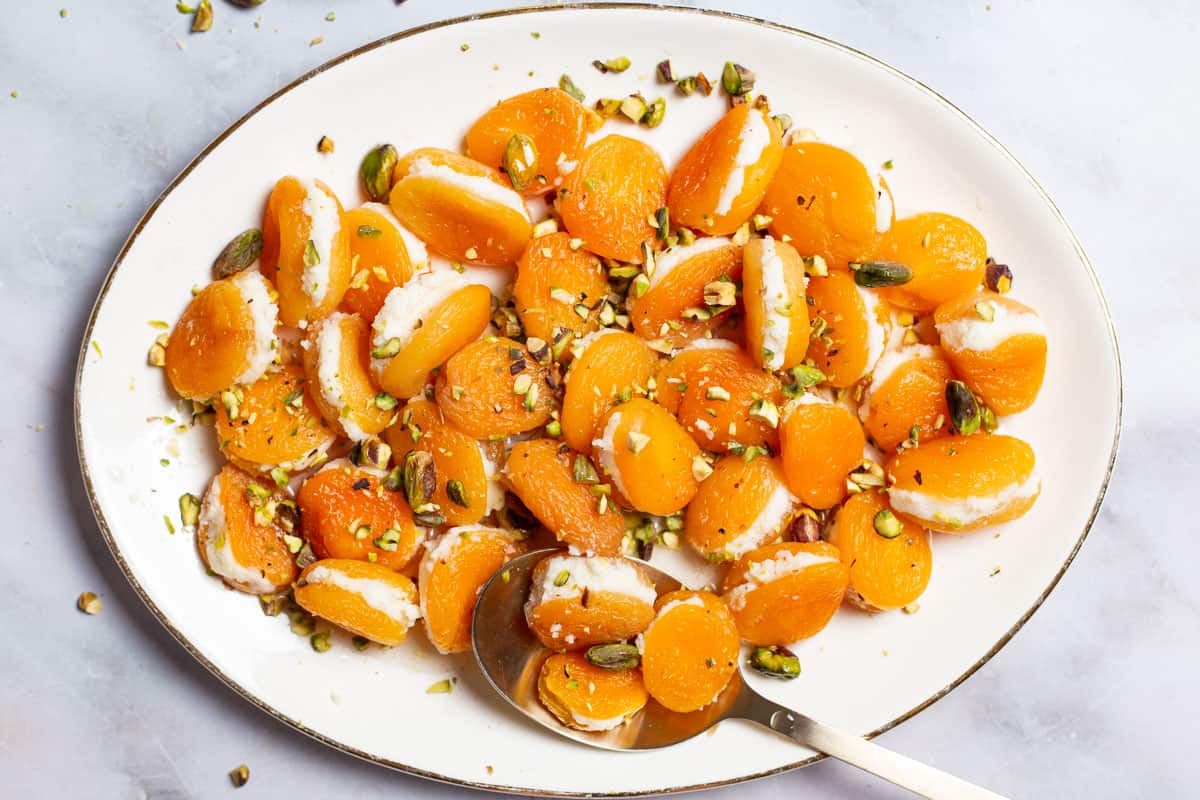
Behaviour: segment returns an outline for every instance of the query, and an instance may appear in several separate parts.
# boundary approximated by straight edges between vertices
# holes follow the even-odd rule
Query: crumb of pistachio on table
[[[309,42],[309,47],[314,47],[321,44],[324,40],[324,36],[318,36],[314,38]]]
[[[1001,567],[998,565],[996,565],[989,574],[989,577],[994,577],[1001,572]]]
[[[83,592],[78,598],[76,604],[77,608],[85,614],[93,616],[99,614],[102,609],[102,602],[98,596],[94,593],[90,592]]]
[[[490,775],[494,774],[494,768],[493,766],[489,764],[490,765],[485,765],[485,770],[488,775]]]
[[[470,48],[470,44],[468,43],[462,43],[460,46],[460,51],[463,52],[467,52]]]
[[[330,22],[334,22],[336,18],[336,15],[334,11],[330,11],[325,17],[325,21]]]
[[[12,90],[10,93],[10,98],[13,99],[17,99],[20,93],[16,90]]]
[[[249,780],[249,769],[246,764],[242,764],[237,767],[228,773],[231,782],[235,788],[240,788],[245,785]]]
[[[65,19],[68,15],[68,8],[61,8],[59,12],[59,17]]]

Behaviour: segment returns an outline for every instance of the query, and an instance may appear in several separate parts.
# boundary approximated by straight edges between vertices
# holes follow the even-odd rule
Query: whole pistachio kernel
[[[213,10],[210,0],[200,0],[196,8],[196,12],[191,27],[191,32],[195,33],[200,32],[205,32],[211,29],[213,22]]]
[[[525,189],[535,178],[538,172],[539,154],[533,141],[528,135],[517,133],[512,135],[509,139],[504,152],[502,163],[504,171],[508,176],[513,188],[519,191]]]
[[[331,647],[330,634],[327,632],[314,633],[310,638],[310,645],[315,652],[322,653],[327,652]]]
[[[877,534],[886,539],[894,539],[902,532],[903,528],[902,524],[890,509],[882,509],[874,515],[873,522],[873,526]]]
[[[446,483],[446,493],[451,502],[463,508],[468,508],[470,505],[468,494],[464,484],[461,480],[451,479]]]
[[[390,194],[393,173],[399,158],[396,148],[390,144],[383,144],[369,151],[364,157],[360,166],[360,177],[367,195],[373,201],[386,203]]]
[[[214,277],[219,280],[241,272],[250,267],[260,256],[263,245],[263,239],[261,230],[257,228],[251,228],[240,233],[228,242],[215,259],[212,266]]]
[[[427,452],[419,450],[412,450],[405,457],[403,467],[403,485],[407,501],[414,510],[428,503],[436,490],[436,474],[433,456]]]
[[[753,649],[750,655],[749,663],[752,668],[764,675],[785,680],[795,679],[801,671],[799,659],[787,648],[777,646],[767,647],[760,646]]]
[[[573,81],[570,76],[564,73],[560,76],[559,83],[559,88],[582,104],[585,100],[585,94]]]
[[[850,262],[849,267],[853,274],[856,285],[865,288],[875,288],[902,285],[912,280],[912,271],[910,267],[899,262],[879,261],[866,261],[864,262]]]
[[[248,783],[249,779],[249,770],[247,764],[242,764],[229,772],[229,777],[232,784],[235,788],[240,788]]]
[[[754,88],[756,77],[754,72],[734,62],[726,61],[722,71],[721,80],[722,87],[728,95],[735,96],[746,95]]]
[[[960,380],[951,380],[946,385],[945,394],[951,427],[956,432],[963,435],[969,435],[978,431],[981,424],[981,412],[980,405],[971,390]]]
[[[102,609],[102,602],[98,596],[92,592],[84,592],[77,598],[77,608],[84,613],[90,615],[96,615],[100,613]]]
[[[610,671],[624,671],[636,668],[640,662],[640,655],[636,646],[625,642],[595,645],[588,648],[585,654],[586,660],[594,666]]]
[[[191,527],[197,524],[200,512],[201,503],[198,497],[189,493],[184,493],[179,498],[178,502],[182,524],[186,527]]]

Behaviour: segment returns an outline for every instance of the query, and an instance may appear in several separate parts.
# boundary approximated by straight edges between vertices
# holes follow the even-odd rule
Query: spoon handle
[[[1005,800],[1002,796],[935,768],[885,748],[861,737],[833,728],[756,695],[743,716],[788,736],[806,746],[864,770],[931,800]]]

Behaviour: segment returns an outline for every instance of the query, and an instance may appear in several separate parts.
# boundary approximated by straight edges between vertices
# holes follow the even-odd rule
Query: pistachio
[[[405,495],[410,507],[414,510],[429,503],[436,489],[436,473],[433,456],[427,452],[419,450],[412,450],[405,457],[403,467],[403,483]]]
[[[281,595],[270,593],[259,595],[260,606],[265,616],[273,617],[278,616],[284,609],[287,606],[289,598],[285,595]]]
[[[793,119],[789,114],[783,113],[772,115],[771,119],[776,122],[780,129],[781,135],[786,134],[793,124]]]
[[[320,255],[313,240],[309,239],[306,244],[303,255],[303,262],[305,267],[314,267],[321,263]]]
[[[84,592],[77,598],[77,608],[86,614],[91,615],[96,615],[100,613],[102,609],[102,602],[98,596],[92,592]]]
[[[570,573],[566,570],[561,570],[556,576],[552,584],[556,587],[561,587],[566,585],[570,579]]]
[[[299,569],[303,569],[318,560],[314,552],[309,544],[305,543],[297,554],[294,560],[296,565]]]
[[[736,285],[731,281],[719,280],[710,282],[703,287],[703,298],[706,305],[714,307],[733,307],[736,303]]]
[[[595,484],[599,483],[599,475],[592,461],[586,455],[578,454],[574,456],[573,467],[573,477],[576,483],[591,484]]]
[[[438,511],[435,506],[435,510],[424,511],[414,514],[414,522],[425,527],[436,527],[445,524],[447,518]]]
[[[902,285],[909,282],[912,278],[912,269],[903,263],[884,261],[867,261],[865,262],[852,262],[848,265],[854,276],[855,282],[858,286],[866,288],[873,288]]]
[[[396,398],[385,392],[379,392],[373,399],[374,404],[378,409],[386,411],[392,410],[397,406],[398,402]]]
[[[398,338],[391,338],[381,345],[373,347],[371,354],[373,358],[390,358],[396,356],[400,351],[402,347],[402,341]]]
[[[289,613],[289,628],[292,633],[298,636],[310,637],[315,631],[315,617],[302,610],[299,609]]]
[[[666,240],[670,232],[669,223],[670,216],[668,207],[664,206],[656,210],[654,216],[654,226],[657,230],[656,235],[659,240]]]
[[[656,72],[660,81],[664,83],[671,83],[675,81],[671,64],[669,59],[658,63],[656,67]]]
[[[182,524],[186,527],[191,527],[197,524],[200,512],[201,504],[198,497],[189,493],[184,493],[179,498],[178,502]]]
[[[749,93],[754,87],[756,78],[755,73],[739,64],[727,60],[722,70],[721,81],[722,87],[729,96],[743,96]]]
[[[165,365],[165,346],[156,341],[150,348],[147,354],[147,362],[149,366],[162,367]]]
[[[649,444],[651,440],[650,436],[637,431],[629,431],[626,443],[628,448],[632,453],[636,454],[640,452]]]
[[[585,95],[567,74],[561,74],[559,81],[559,88],[581,103],[585,102]]]
[[[679,244],[686,246],[693,244],[696,239],[695,233],[690,228],[679,228],[676,233],[678,237]]]
[[[654,128],[661,124],[665,116],[666,106],[665,98],[659,97],[647,105],[647,109],[639,121],[644,126],[650,128]]]
[[[469,508],[470,502],[465,486],[461,480],[455,479],[450,479],[446,485],[446,493],[451,502],[463,508]]]
[[[360,166],[360,176],[366,193],[371,200],[378,202],[387,202],[391,187],[393,173],[399,157],[396,148],[389,144],[383,144],[369,151],[364,157]]]
[[[259,258],[263,245],[262,231],[257,228],[251,228],[240,233],[228,242],[214,261],[212,266],[214,277],[219,280],[236,274],[248,268]]]
[[[640,122],[647,113],[648,105],[643,97],[638,94],[632,94],[620,102],[619,111],[631,121],[636,122]]]
[[[200,32],[205,32],[211,29],[213,22],[213,10],[210,0],[200,0],[196,8],[196,12],[191,27],[191,32],[195,33]]]
[[[249,779],[249,770],[247,764],[242,764],[230,771],[229,775],[231,782],[236,789],[246,785]],[[241,0],[241,2],[234,0],[236,4],[240,5],[249,0]]]
[[[363,224],[357,227],[356,234],[359,238],[365,238],[374,239],[382,237],[382,230],[373,226]],[[362,274],[367,275],[365,271]]]
[[[963,435],[969,435],[977,432],[981,424],[981,413],[980,406],[971,390],[960,380],[951,380],[946,385],[945,394],[951,427],[956,432]]]
[[[981,426],[986,433],[994,433],[998,428],[998,420],[993,410],[986,406],[981,406],[980,410]]]
[[[820,541],[821,537],[821,523],[814,512],[804,509],[793,519],[788,528],[785,539],[796,542],[809,543]]]
[[[600,98],[594,105],[595,110],[602,118],[609,118],[613,117],[620,112],[623,100],[615,98]]]
[[[628,69],[631,65],[631,59],[625,56],[618,57],[602,61],[598,59],[593,61],[592,65],[602,73],[606,73],[610,72],[621,73]]]
[[[382,470],[386,470],[391,458],[392,450],[389,444],[376,436],[370,436],[360,442],[356,443],[350,452],[349,458],[352,463],[358,466],[364,466]],[[383,481],[386,485],[386,477]]]
[[[330,634],[327,632],[314,633],[310,638],[310,646],[316,652],[320,653],[327,652],[331,647]]]
[[[304,544],[303,540],[299,537],[289,534],[284,534],[283,539],[286,547],[291,554],[295,555],[300,551]]]
[[[383,534],[373,540],[373,545],[381,550],[389,552],[395,552],[398,548],[401,537],[401,531],[395,528],[388,528]]]
[[[649,278],[643,273],[639,273],[633,280],[630,287],[630,291],[635,299],[640,298],[649,290],[650,286]]]
[[[525,394],[522,404],[526,411],[534,411],[537,406],[537,402],[539,395],[539,388],[537,384],[532,384]]]
[[[873,522],[873,526],[877,534],[887,539],[894,539],[902,532],[903,528],[902,524],[890,509],[882,509],[874,515]]]
[[[317,152],[324,154],[332,154],[335,149],[335,144],[333,139],[326,135],[322,135],[319,140],[317,146]]]
[[[754,230],[760,232],[766,230],[773,220],[772,216],[761,214],[754,214],[751,220],[751,223]]]
[[[430,685],[426,690],[426,694],[450,694],[453,690],[453,683],[451,679],[442,679]]]
[[[355,649],[361,652],[366,650],[370,644],[370,640],[360,635],[356,635],[352,637],[352,644]]]
[[[275,510],[276,520],[284,530],[291,532],[295,531],[299,526],[299,509],[293,500],[285,499],[278,503]]]
[[[1007,293],[1011,288],[1013,276],[1011,269],[1006,265],[993,262],[989,262],[986,267],[985,276],[985,286],[990,290],[1002,294]]]
[[[285,468],[277,466],[270,470],[268,474],[275,483],[281,489],[286,489],[289,484],[289,474]]]
[[[812,276],[823,277],[829,274],[827,263],[822,256],[818,255],[812,256],[803,256],[802,260],[806,276]]]
[[[532,233],[532,238],[539,238],[557,232],[559,228],[557,220],[551,217],[539,221],[533,226]]]
[[[974,309],[981,320],[988,322],[992,322],[995,318],[996,308],[995,304],[989,301],[980,301],[975,304]]]
[[[627,643],[619,642],[614,643],[595,645],[587,649],[585,656],[588,662],[594,666],[610,671],[618,672],[637,668],[640,662],[640,655],[636,646]]]
[[[711,386],[706,389],[705,396],[707,400],[718,401],[728,401],[731,399],[731,395],[729,391],[723,387],[719,386]]]
[[[267,0],[229,0],[230,3],[238,7],[245,8],[249,8],[256,7],[263,4]]]
[[[557,420],[552,420],[546,424],[545,429],[546,435],[555,438],[561,437],[562,431],[561,423]]]
[[[752,650],[749,660],[749,665],[761,674],[771,677],[787,680],[795,679],[802,672],[798,657],[788,649],[780,646],[763,647],[759,646]]]
[[[519,191],[525,189],[535,178],[538,172],[539,155],[532,138],[519,132],[511,136],[506,146],[503,157],[503,168],[512,184],[513,188]]]
[[[707,96],[711,95],[713,88],[711,80],[702,72],[698,72],[695,78],[696,78],[697,88],[703,96]]]
[[[807,388],[818,385],[826,380],[827,376],[818,368],[805,364],[801,364],[787,370],[794,380],[796,386],[800,388]]]
[[[749,418],[758,420],[772,428],[778,427],[780,420],[780,414],[778,406],[769,399],[759,399],[752,402],[748,412]]]
[[[697,76],[686,76],[679,79],[675,82],[676,90],[685,97],[695,93],[698,87]]]

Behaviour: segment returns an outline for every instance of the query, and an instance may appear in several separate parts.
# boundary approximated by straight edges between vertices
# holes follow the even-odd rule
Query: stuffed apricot
[[[530,594],[524,608],[528,626],[547,647],[556,650],[581,649],[592,645],[628,640],[643,632],[654,618],[655,587],[635,563],[620,557],[613,558],[554,555],[539,561],[532,574]]]
[[[751,643],[761,645],[784,645],[811,637],[827,626],[840,605],[848,585],[849,571],[840,559],[838,548],[825,542],[787,542],[765,546],[746,553],[732,566],[722,582],[723,598],[734,616],[740,635]]]
[[[791,520],[797,503],[785,482],[783,471],[775,460],[764,455],[747,460],[744,456],[728,455],[717,460],[710,474],[702,480],[695,498],[685,512],[684,529],[688,543],[707,560],[718,562],[734,560],[748,552],[778,538]]]
[[[828,541],[838,549],[842,563],[846,565],[849,575],[848,600],[867,611],[883,611],[901,608],[914,603],[926,589],[932,572],[932,556],[929,533],[918,525],[900,515],[893,514],[884,495],[877,491],[864,491],[849,498],[837,512],[829,531]]]
[[[672,711],[687,712],[698,710],[714,702],[727,685],[736,670],[740,639],[734,618],[720,598],[710,592],[682,590],[664,595],[658,599],[656,614],[643,635],[642,669],[645,686],[651,697]]]
[[[556,653],[547,658],[539,671],[538,688],[538,699],[561,723],[569,727],[587,731],[606,731],[620,726],[644,707],[649,697],[637,668],[615,671],[593,666],[582,653]]]
[[[301,542],[294,536],[295,504],[274,485],[251,475],[232,465],[226,465],[212,480],[201,504],[196,536],[197,545],[205,565],[232,587],[244,592],[258,594],[275,592],[285,588],[296,578],[297,570],[287,541]]]
[[[409,630],[420,618],[417,591],[411,580],[382,565],[363,561],[336,559],[322,559],[311,564],[300,574],[294,593],[295,602],[307,611],[357,635],[386,646],[398,645],[404,641]]]

